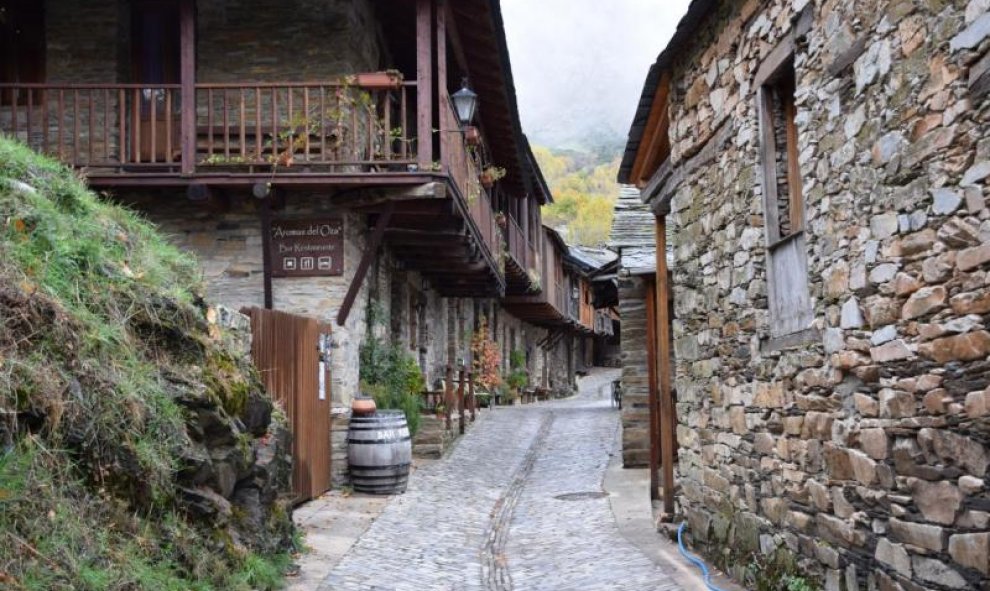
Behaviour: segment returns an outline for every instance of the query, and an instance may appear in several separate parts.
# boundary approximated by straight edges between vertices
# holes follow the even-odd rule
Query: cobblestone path
[[[568,400],[497,409],[483,417],[446,458],[414,472],[407,493],[392,500],[386,509],[319,587],[327,591],[538,590],[670,590],[679,588],[664,570],[626,541],[617,530],[602,483],[611,453],[616,452],[619,413],[611,408],[607,386],[616,375],[613,371],[601,371],[583,380],[579,396]]]

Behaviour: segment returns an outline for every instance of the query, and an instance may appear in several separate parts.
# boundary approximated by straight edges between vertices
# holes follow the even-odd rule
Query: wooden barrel
[[[406,490],[412,454],[411,447],[411,439],[405,415],[402,411],[388,410],[380,410],[373,414],[365,416],[351,416],[347,440],[350,478],[353,489],[357,491],[375,494],[388,494],[401,493]]]

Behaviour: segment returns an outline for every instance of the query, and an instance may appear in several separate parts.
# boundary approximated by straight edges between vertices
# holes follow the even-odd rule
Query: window
[[[45,83],[45,58],[46,50],[43,2],[20,0],[0,0],[0,83]],[[0,104],[11,105],[16,97],[18,104],[26,104],[28,95],[25,91],[5,90],[0,93]],[[40,103],[42,93],[35,91],[32,95],[32,103]]]
[[[798,158],[799,154],[795,102],[796,80],[793,56],[793,42],[787,40],[772,51],[757,73],[761,168],[768,258],[768,289],[772,337],[779,337],[808,329],[814,316],[809,296],[803,196]]]
[[[796,109],[794,98],[796,84],[794,75],[793,62],[789,60],[776,77],[770,80],[762,87],[761,122],[767,126],[765,141],[762,147],[762,156],[769,166],[767,184],[772,201],[769,205],[774,215],[769,226],[771,245],[803,230],[803,200],[798,162],[797,133],[795,121]]]

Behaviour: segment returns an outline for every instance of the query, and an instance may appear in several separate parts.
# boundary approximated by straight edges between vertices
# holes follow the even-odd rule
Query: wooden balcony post
[[[417,159],[420,170],[430,170],[433,159],[433,136],[432,132],[433,110],[432,112],[434,87],[433,80],[432,30],[432,14],[433,0],[417,0],[416,9],[417,93]]]
[[[465,370],[463,366],[459,370],[458,400],[459,428],[460,435],[465,433]]]
[[[648,372],[649,447],[650,491],[651,499],[655,500],[659,497],[660,437],[659,400],[659,389],[657,377],[657,330],[658,324],[656,314],[656,283],[651,281],[647,285],[645,296],[646,320],[647,366]]]
[[[181,108],[181,171],[183,175],[190,175],[194,172],[195,164],[196,136],[195,60],[195,0],[180,0],[179,10],[180,26],[180,58]]]
[[[666,231],[665,216],[657,216],[655,227],[656,265],[656,311],[659,366],[658,370],[659,392],[659,401],[660,439],[664,512],[671,516],[674,512],[674,461],[676,442],[675,431],[677,423],[673,401],[670,340],[669,288],[666,254]]]
[[[469,401],[470,417],[471,422],[475,422],[476,418],[477,402],[474,387],[473,379],[474,375],[473,371],[469,371],[468,374]]]
[[[447,364],[445,373],[444,394],[444,401],[445,429],[448,431],[452,430],[451,411],[451,406],[453,402],[453,367]]]
[[[445,169],[449,174],[450,158],[453,143],[461,138],[449,129],[444,129],[445,114],[449,112],[449,100],[447,90],[447,42],[446,23],[447,13],[444,0],[436,0],[436,54],[437,90],[436,94],[439,126],[440,130],[439,137],[440,152],[439,157],[443,164]]]
[[[521,208],[521,212],[523,240],[527,246],[532,243],[530,232],[529,198],[528,196],[522,199]],[[525,251],[523,264],[527,273],[531,264],[529,260],[529,248],[526,248]]]

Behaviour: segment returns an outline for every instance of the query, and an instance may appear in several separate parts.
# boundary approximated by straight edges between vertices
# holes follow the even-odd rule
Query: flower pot
[[[480,131],[477,127],[473,126],[466,127],[464,132],[466,141],[469,146],[476,146],[481,144],[481,138]]]
[[[375,413],[377,409],[376,403],[373,398],[365,396],[358,396],[352,401],[351,410],[353,415],[358,416],[367,416]]]
[[[494,179],[491,174],[482,173],[479,177],[480,184],[486,188],[491,188],[494,184]]]
[[[367,89],[393,89],[401,87],[402,83],[402,78],[400,74],[391,72],[371,72],[357,74],[356,79],[357,86]]]

